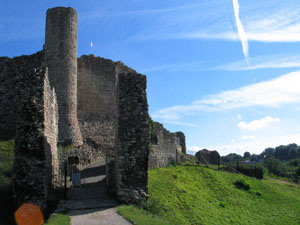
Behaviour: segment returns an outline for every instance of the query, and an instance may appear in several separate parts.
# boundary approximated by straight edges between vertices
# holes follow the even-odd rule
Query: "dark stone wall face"
[[[14,137],[16,129],[15,127],[16,115],[16,107],[18,104],[18,99],[21,94],[20,91],[19,86],[22,82],[22,75],[23,71],[34,70],[32,69],[41,67],[42,62],[44,57],[43,52],[38,52],[38,53],[31,55],[12,58],[4,57],[0,57],[0,139],[10,139]]]
[[[151,145],[149,159],[149,169],[151,169],[165,167],[173,163],[176,163],[178,159],[179,154],[182,150],[182,146],[180,144],[180,139],[177,135],[176,133],[172,133],[165,129],[161,123],[155,122],[155,127],[154,132],[151,136]]]
[[[185,136],[183,132],[177,132],[175,133],[176,135],[179,139],[179,144],[181,147],[181,152],[184,154],[186,154],[186,147]]]
[[[80,146],[82,143],[82,139],[77,119],[77,28],[77,14],[75,10],[71,8],[58,7],[47,10],[46,25],[46,37],[44,49],[45,51],[44,66],[48,67],[49,73],[49,78],[51,85],[56,89],[59,111],[59,142],[65,145],[71,145]]]
[[[210,151],[206,149],[204,149],[199,151],[195,154],[195,157],[198,164],[202,164],[209,165],[207,164],[219,165],[220,161],[220,156],[218,152],[216,150]]]
[[[26,202],[33,203],[41,207],[42,210],[46,210],[48,201],[54,198],[53,191],[56,185],[57,169],[58,168],[56,147],[57,135],[57,110],[56,97],[54,91],[50,89],[47,72],[47,69],[31,69],[20,72],[20,83],[18,87],[20,92],[16,113],[16,128],[15,151],[13,176],[12,180],[14,192],[15,205],[17,207]]]
[[[106,157],[107,171],[107,184],[111,186],[113,184],[113,180],[115,156],[115,148],[117,140],[118,112],[117,89],[117,83],[118,81],[115,63],[113,61],[91,55],[88,56],[84,55],[78,59],[78,119],[84,143],[81,149],[82,154],[85,155],[86,165],[93,161]]]
[[[132,201],[148,191],[148,167],[149,145],[149,120],[147,99],[146,92],[146,77],[140,74],[134,73],[119,73],[119,113],[118,136],[118,143],[116,155],[116,190],[118,199],[122,201]]]

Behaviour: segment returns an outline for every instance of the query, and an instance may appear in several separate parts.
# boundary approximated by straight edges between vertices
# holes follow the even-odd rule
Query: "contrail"
[[[242,44],[243,53],[247,61],[249,55],[248,50],[248,40],[242,24],[239,17],[239,5],[238,0],[233,0],[233,5],[235,17],[237,27],[238,31],[238,34]]]

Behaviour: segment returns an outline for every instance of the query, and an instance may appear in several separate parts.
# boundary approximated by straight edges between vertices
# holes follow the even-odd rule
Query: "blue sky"
[[[149,109],[152,118],[162,123],[171,131],[181,130],[185,133],[188,151],[192,153],[203,148],[216,149],[223,155],[233,152],[242,154],[246,151],[253,153],[260,153],[267,147],[274,147],[281,144],[300,143],[300,2],[291,0],[282,1],[278,0],[198,0],[184,1],[168,0],[160,1],[156,0],[148,1],[142,0],[120,1],[112,0],[62,1],[13,0],[0,2],[0,55],[12,57],[24,54],[31,54],[42,49],[44,41],[45,17],[47,8],[58,6],[71,6],[77,10],[79,19],[78,42],[78,55],[91,54],[122,62],[147,76]]]

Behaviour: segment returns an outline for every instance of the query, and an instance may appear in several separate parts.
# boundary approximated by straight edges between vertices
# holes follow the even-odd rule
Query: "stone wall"
[[[181,147],[181,152],[184,154],[188,153],[186,151],[186,146],[185,137],[184,133],[179,131],[179,132],[174,133],[176,134],[176,135],[179,139],[179,144]]]
[[[46,29],[44,51],[45,51],[44,66],[48,67],[49,73],[49,78],[51,85],[56,90],[59,109],[59,142],[64,145],[71,145],[80,146],[82,143],[82,139],[77,118],[77,28],[78,30],[77,21],[78,21],[75,9],[62,7],[55,7],[57,8],[48,9],[46,19]]]
[[[149,169],[165,167],[171,164],[176,163],[179,159],[179,155],[185,148],[185,138],[183,132],[172,133],[165,129],[162,124],[158,123],[159,122],[154,122],[154,128],[151,135],[149,161]]]
[[[48,201],[54,200],[53,191],[56,185],[57,169],[58,166],[57,161],[56,143],[57,137],[57,110],[56,97],[54,91],[50,89],[48,78],[47,69],[30,69],[21,71],[19,76],[21,81],[19,85],[19,96],[16,114],[16,128],[15,151],[13,176],[12,180],[14,192],[14,197],[16,208],[25,202],[33,203],[41,207],[42,210],[46,210]]]
[[[0,57],[0,139],[12,139],[15,135],[16,108],[18,104],[18,98],[20,95],[20,91],[19,86],[22,81],[22,71],[32,70],[32,69],[41,67],[42,62],[44,57],[43,52],[39,52],[32,55],[23,56],[12,58],[4,57]]]
[[[78,59],[78,119],[83,139],[84,146],[80,149],[82,153],[88,161],[83,163],[89,163],[93,160],[98,160],[106,156],[107,172],[108,175],[107,180],[108,184],[112,185],[113,181],[112,177],[114,168],[115,149],[118,123],[118,112],[117,89],[118,75],[116,71],[116,67],[114,61],[91,55],[88,56],[84,55]]]
[[[121,201],[134,201],[145,195],[148,191],[148,167],[149,145],[149,120],[147,99],[146,92],[146,77],[140,74],[134,73],[119,73],[119,111],[118,136],[118,143],[116,155],[116,188],[117,198]]]

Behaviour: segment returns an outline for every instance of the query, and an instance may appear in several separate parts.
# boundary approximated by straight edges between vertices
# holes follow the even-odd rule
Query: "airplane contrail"
[[[247,61],[249,55],[248,48],[248,40],[242,24],[240,20],[239,13],[239,4],[238,0],[233,0],[233,5],[235,17],[238,33],[239,37],[241,41],[244,57],[246,58]]]

